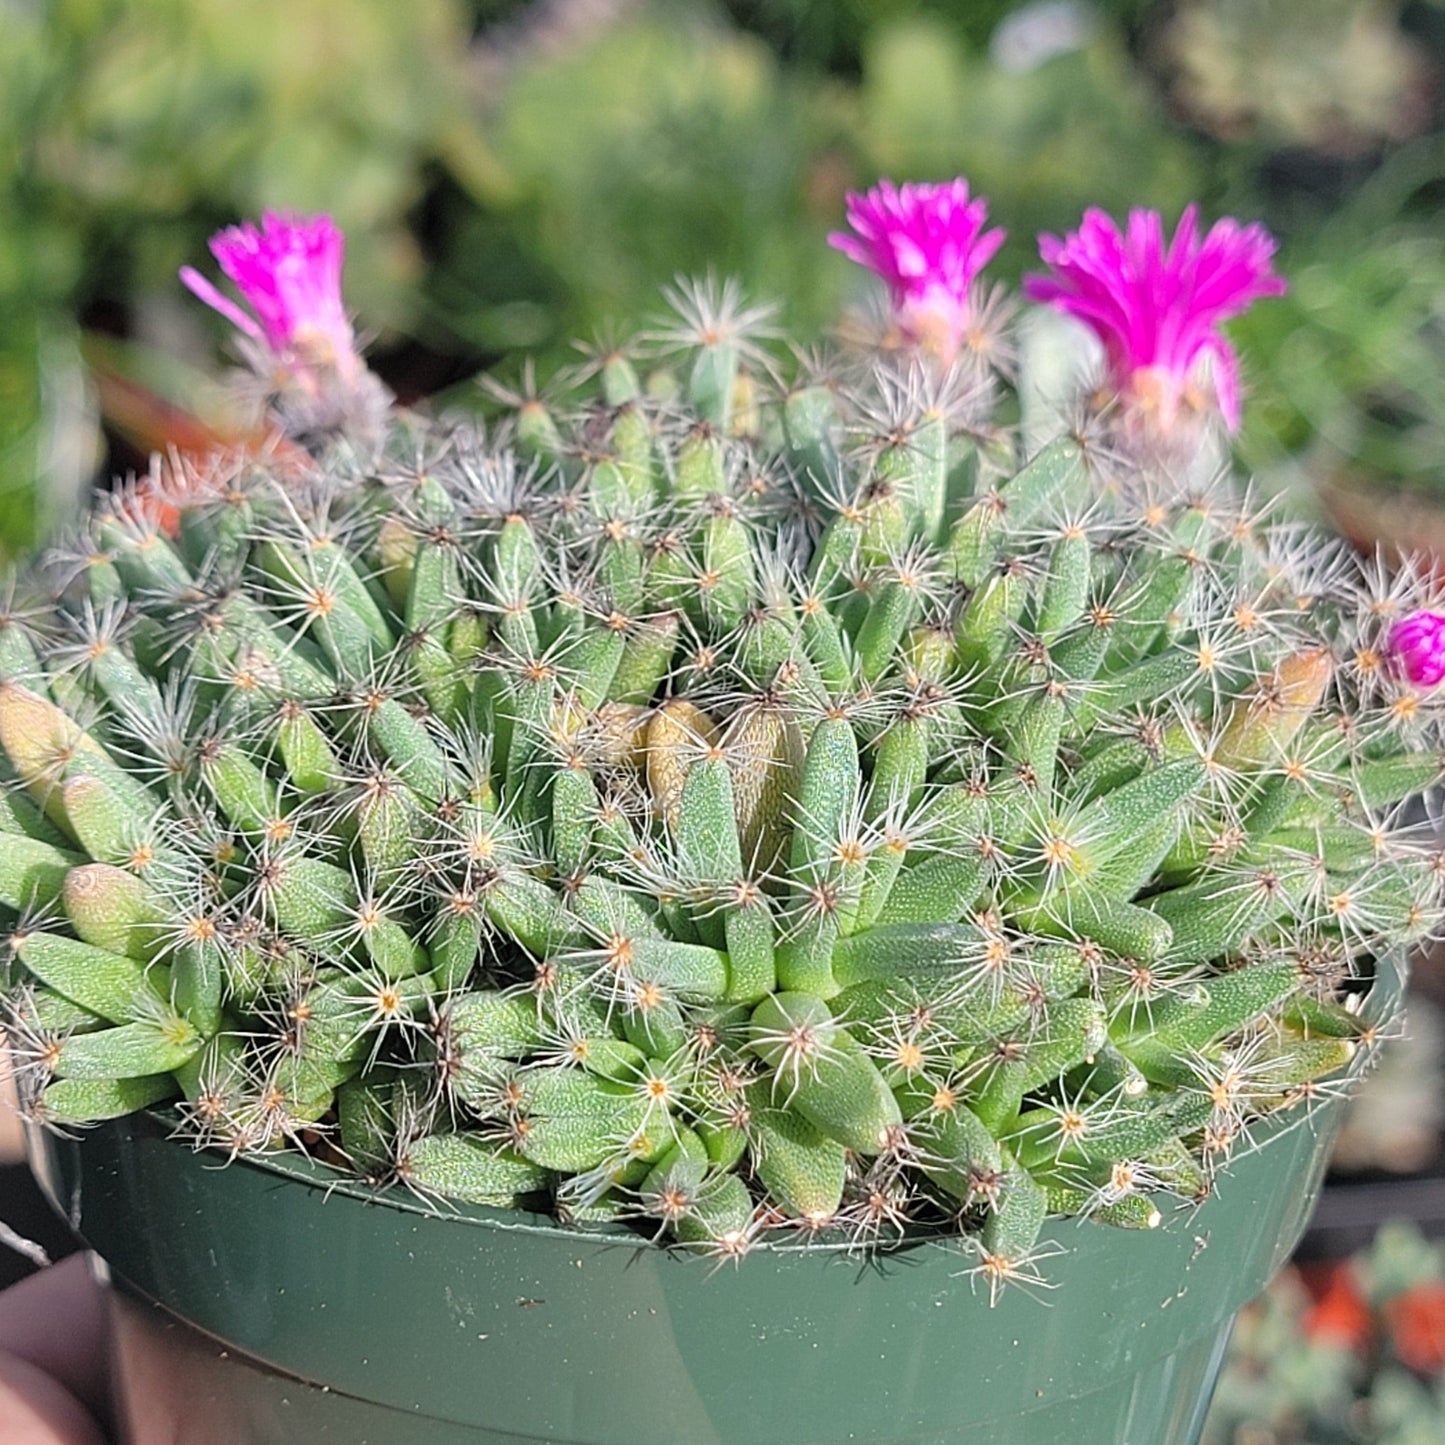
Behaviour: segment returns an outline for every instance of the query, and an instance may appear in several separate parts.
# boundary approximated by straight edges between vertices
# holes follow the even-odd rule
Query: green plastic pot
[[[582,1445],[1058,1445],[1193,1445],[1198,1439],[1236,1311],[1265,1285],[1296,1245],[1314,1204],[1342,1105],[1334,1099],[1263,1126],[1202,1207],[1172,1211],[1161,1229],[1141,1234],[1073,1220],[1049,1225],[1048,1293],[1008,1289],[994,1307],[960,1242],[920,1241],[866,1260],[829,1247],[758,1249],[733,1267],[620,1238],[566,1231],[540,1217],[471,1207],[438,1214],[402,1192],[377,1197],[296,1156],[228,1165],[168,1139],[164,1117],[137,1115],[67,1138],[31,1130],[32,1165],[53,1202],[95,1253],[113,1286],[120,1410],[130,1445],[312,1445],[517,1445],[545,1441]],[[1383,962],[1366,1013],[1379,1021],[1393,1013],[1403,987],[1399,960]]]

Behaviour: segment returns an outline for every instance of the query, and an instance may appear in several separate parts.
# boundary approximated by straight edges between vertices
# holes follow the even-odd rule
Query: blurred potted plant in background
[[[823,325],[854,287],[841,262],[817,262],[817,246],[845,191],[885,173],[968,174],[1016,219],[997,271],[1015,280],[1028,261],[1023,236],[1068,225],[1086,203],[1117,210],[1141,200],[1175,215],[1191,195],[1270,221],[1300,282],[1285,311],[1247,323],[1257,406],[1241,443],[1247,463],[1284,478],[1326,471],[1339,488],[1427,475],[1437,448],[1433,313],[1444,266],[1430,228],[1430,142],[1399,143],[1430,120],[1426,27],[1391,3],[1245,6],[1232,0],[957,6],[906,0],[882,6],[596,0],[585,5],[429,0],[405,14],[372,0],[324,0],[287,10],[284,25],[219,3],[60,4],[43,9],[5,0],[7,141],[15,157],[8,248],[31,258],[8,264],[9,374],[31,390],[30,417],[38,416],[41,337],[54,367],[47,399],[84,398],[74,354],[77,315],[114,430],[133,438],[136,454],[185,436],[187,412],[224,432],[234,419],[200,367],[209,335],[146,278],[168,273],[228,216],[299,202],[328,207],[353,237],[352,291],[378,336],[375,365],[405,397],[457,383],[452,401],[475,401],[461,382],[481,364],[525,348],[545,372],[561,364],[573,337],[640,323],[672,273],[716,265],[759,294],[789,294],[796,326]],[[70,430],[28,426],[26,435],[80,438],[56,456],[88,457],[93,424],[82,405]],[[28,497],[34,459],[8,469],[12,498]],[[1304,186],[1278,184],[1298,157],[1323,170]],[[1418,195],[1401,209],[1399,188],[1412,166]],[[1364,180],[1345,220],[1322,222]],[[21,543],[47,530],[33,518],[16,522]],[[87,468],[71,462],[67,494]]]
[[[1397,1223],[1383,1226],[1371,1247],[1352,1258],[1290,1269],[1240,1318],[1204,1436],[1205,1445],[1426,1445],[1436,1445],[1445,1435],[1445,1247],[1427,1242],[1412,1225]]]
[[[1401,0],[1177,0],[1154,10],[1153,59],[1166,74],[1173,104],[1192,122],[1225,143],[1245,142],[1258,151],[1291,152],[1342,159],[1375,154],[1424,130],[1433,119],[1435,67],[1424,44],[1401,28]]]

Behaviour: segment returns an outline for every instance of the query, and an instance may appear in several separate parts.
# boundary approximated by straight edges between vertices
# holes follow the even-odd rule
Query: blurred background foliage
[[[35,0],[0,1],[0,543],[10,553],[36,545],[98,472],[140,463],[153,445],[235,425],[212,378],[226,328],[180,290],[175,268],[202,261],[209,233],[266,207],[332,211],[349,236],[346,291],[384,377],[406,399],[437,393],[468,403],[479,368],[517,374],[522,351],[558,366],[576,338],[631,329],[654,312],[660,287],[678,273],[735,273],[752,295],[784,298],[786,320],[806,336],[829,324],[868,281],[822,243],[842,215],[844,193],[878,178],[968,176],[1012,234],[994,271],[1013,281],[1034,261],[1036,232],[1071,227],[1087,203],[1122,212],[1130,203],[1261,218],[1281,235],[1292,294],[1240,323],[1254,403],[1240,446],[1245,462],[1283,484],[1317,483],[1370,521],[1382,498],[1423,506],[1443,495],[1445,245],[1438,222],[1445,163],[1437,97],[1445,11],[1416,0],[684,0]]]
[[[1445,1246],[1430,1241],[1406,1220],[1386,1223],[1369,1246],[1349,1257],[1300,1263],[1284,1272],[1239,1319],[1203,1438],[1203,1445],[1439,1445],[1445,1412]]]

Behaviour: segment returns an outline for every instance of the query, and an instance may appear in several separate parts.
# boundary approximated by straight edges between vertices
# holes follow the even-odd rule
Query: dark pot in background
[[[830,1247],[758,1249],[734,1268],[616,1237],[568,1232],[539,1217],[473,1207],[430,1213],[405,1193],[374,1196],[296,1155],[228,1166],[168,1139],[163,1117],[137,1116],[66,1138],[31,1130],[32,1163],[50,1198],[102,1260],[113,1286],[120,1410],[130,1444],[519,1445],[543,1440],[578,1445],[1048,1445],[1195,1445],[1236,1312],[1284,1263],[1309,1219],[1342,1105],[1332,1101],[1256,1130],[1257,1146],[1235,1159],[1213,1198],[1146,1235],[1073,1220],[1048,1225],[1047,1301],[1014,1287],[993,1306],[958,1242],[923,1241],[867,1260]],[[1366,1012],[1381,1019],[1395,1008],[1403,985],[1397,960],[1385,961]]]
[[[1432,563],[1438,576],[1445,556],[1445,508],[1428,493],[1389,486],[1380,480],[1341,473],[1317,480],[1318,494],[1332,525],[1359,550],[1369,556],[1379,550],[1392,559],[1408,557]]]

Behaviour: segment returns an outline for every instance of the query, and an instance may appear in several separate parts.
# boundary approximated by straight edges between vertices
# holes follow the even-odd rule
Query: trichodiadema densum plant
[[[1280,288],[1261,230],[1222,221],[1201,239],[1191,211],[1167,246],[1157,216],[1136,212],[1123,233],[1098,212],[1043,250],[1052,272],[1027,283],[1034,299],[1083,319],[1103,343],[1101,368],[1080,397],[1062,397],[1055,439],[1026,449],[1016,430],[1015,304],[976,278],[998,239],[960,181],[854,196],[842,247],[889,282],[890,304],[834,348],[789,351],[731,286],[678,286],[671,318],[632,343],[598,348],[542,389],[493,386],[490,422],[436,422],[391,407],[357,355],[338,291],[341,239],[327,223],[272,216],[214,243],[250,313],[190,272],[190,283],[241,325],[269,409],[270,443],[205,463],[175,461],[101,499],[76,535],[12,588],[0,631],[0,745],[6,758],[0,893],[9,915],[5,1026],[26,1112],[61,1127],[164,1105],[182,1139],[238,1157],[295,1148],[365,1179],[437,1200],[527,1206],[732,1257],[786,1232],[865,1245],[955,1231],[992,1285],[1035,1276],[1040,1226],[1053,1213],[1144,1229],[1202,1197],[1260,1119],[1339,1092],[1370,1056],[1383,1024],[1362,1021],[1374,960],[1436,924],[1442,867],[1411,801],[1437,782],[1445,627],[1426,576],[1363,558],[1266,508],[1201,459],[1238,416],[1235,365],[1217,322]]]

